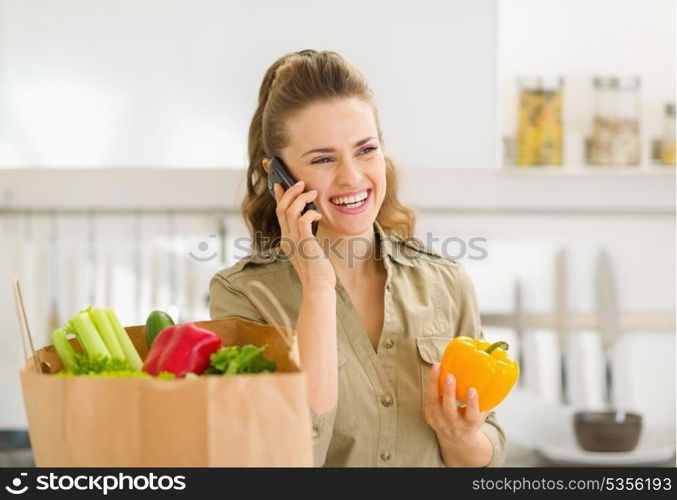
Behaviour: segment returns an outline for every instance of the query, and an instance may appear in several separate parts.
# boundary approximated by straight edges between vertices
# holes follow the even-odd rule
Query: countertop
[[[509,443],[507,449],[505,467],[511,468],[528,467],[572,467],[581,466],[568,463],[557,463],[550,461],[543,457],[536,451],[520,445],[516,443]],[[0,467],[34,467],[34,462],[31,450],[28,448],[19,448],[21,449],[4,450],[0,450]],[[654,464],[648,465],[650,467],[666,467],[673,468],[676,466],[675,457],[670,460]]]
[[[506,457],[506,462],[505,467],[592,467],[587,464],[576,464],[560,462],[554,462],[540,455],[537,451],[520,445],[515,443],[509,443],[507,448]],[[667,467],[672,468],[676,467],[676,460],[674,455],[670,460],[650,464],[642,465],[648,467]],[[619,465],[614,464],[610,464],[609,467],[619,467]],[[600,467],[605,467],[605,465],[600,465]]]

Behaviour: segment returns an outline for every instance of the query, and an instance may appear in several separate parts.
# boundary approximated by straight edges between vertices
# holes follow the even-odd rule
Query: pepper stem
[[[485,351],[487,354],[491,354],[495,349],[500,347],[501,348],[505,350],[509,350],[509,345],[504,341],[499,341],[490,345],[490,347]]]

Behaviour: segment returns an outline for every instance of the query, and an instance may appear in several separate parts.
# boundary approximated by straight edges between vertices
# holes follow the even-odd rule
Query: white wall
[[[102,0],[0,0],[0,167],[196,166],[240,168],[246,164],[246,131],[255,108],[259,85],[266,69],[286,52],[309,48],[339,51],[365,74],[375,92],[381,114],[387,149],[401,164],[409,167],[492,166],[496,161],[495,61],[495,0],[427,0],[424,5],[413,1],[347,0],[342,2],[221,0],[123,0],[114,2]]]
[[[641,115],[640,120],[643,162],[648,163],[650,138],[660,137],[663,132],[663,108],[666,101],[675,102],[675,63],[677,59],[675,41],[675,0],[500,0],[499,5],[498,59],[500,64],[501,116],[500,121],[504,134],[515,135],[517,107],[516,77],[535,75],[559,75],[565,78],[563,112],[565,128],[565,164],[580,165],[583,161],[583,137],[590,132],[594,102],[593,98],[592,77],[596,75],[639,75],[641,79]]]

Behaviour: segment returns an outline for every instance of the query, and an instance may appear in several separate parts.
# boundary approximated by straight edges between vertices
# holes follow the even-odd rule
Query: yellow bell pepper
[[[507,355],[508,344],[504,342],[498,342],[491,344],[484,340],[461,336],[457,336],[450,341],[443,355],[441,362],[439,384],[440,394],[443,394],[446,375],[450,373],[454,375],[456,380],[456,400],[465,403],[468,389],[473,386],[478,392],[480,411],[486,411],[494,408],[504,399],[511,390],[518,379],[520,370],[518,362]]]

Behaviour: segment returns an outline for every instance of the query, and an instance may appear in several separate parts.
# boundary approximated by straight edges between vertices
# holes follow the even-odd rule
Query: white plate
[[[661,464],[675,458],[675,447],[671,445],[647,446],[639,446],[634,450],[627,452],[593,452],[570,446],[556,445],[541,445],[536,448],[536,452],[545,459],[553,462],[583,465],[600,465],[612,466],[616,465],[633,466],[638,466],[652,464]]]

